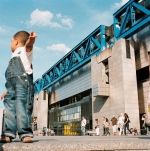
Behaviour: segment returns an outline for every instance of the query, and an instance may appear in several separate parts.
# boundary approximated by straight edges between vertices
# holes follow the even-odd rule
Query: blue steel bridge
[[[77,70],[89,62],[90,62],[91,58],[93,55],[97,55],[107,48],[111,48],[115,43],[117,41],[121,38],[127,39],[131,37],[139,31],[150,24],[150,0],[129,0],[128,2],[113,14],[113,24],[109,26],[101,25],[90,34],[77,45],[53,66],[43,74],[41,78],[36,80],[34,83],[34,90],[35,94],[39,93],[40,91],[45,90],[49,87],[51,86],[76,70]]]

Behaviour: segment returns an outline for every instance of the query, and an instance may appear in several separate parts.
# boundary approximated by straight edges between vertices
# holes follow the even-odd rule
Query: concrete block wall
[[[135,50],[136,56],[135,54],[136,62],[136,68],[138,69],[142,68],[146,66],[148,66],[149,63],[148,52],[150,52],[150,26],[148,26],[136,34],[130,39],[133,44],[134,46],[135,44]]]
[[[95,126],[94,121],[95,119],[99,119],[100,123],[102,122],[102,116],[105,116],[111,119],[112,115],[116,115],[116,117],[122,113],[128,113],[132,122],[131,121],[131,126],[139,129],[139,112],[138,99],[137,90],[136,75],[136,71],[134,53],[134,49],[130,48],[131,53],[131,57],[130,59],[126,57],[126,47],[125,40],[120,39],[117,43],[116,43],[112,49],[111,55],[112,56],[108,58],[109,70],[110,79],[108,80],[110,81],[109,88],[109,97],[100,96],[94,97],[94,95],[92,99],[93,105],[93,127]],[[93,69],[97,69],[101,70],[101,71],[95,70],[97,71],[95,74],[99,77],[101,73],[103,69],[104,68],[100,65],[92,63],[91,67],[91,71],[96,71]],[[92,83],[94,80],[95,84],[97,79],[98,81],[100,78],[93,77],[93,74],[92,77]]]
[[[43,97],[44,93],[42,90],[39,94],[34,97],[34,107],[32,116],[35,117],[37,117],[37,128],[41,130],[42,130],[43,127],[47,127],[48,110],[48,96],[46,93],[46,98],[44,101]]]
[[[105,92],[105,85],[103,81],[103,73],[104,71],[102,70],[105,70],[104,66],[102,62],[100,63],[97,62],[96,58],[97,57],[93,58],[91,62],[92,66],[91,75],[92,73],[91,79],[92,77],[92,95],[94,96],[98,96],[103,95],[103,92]],[[94,65],[94,69],[93,67]]]
[[[130,51],[131,57],[129,58],[127,58],[126,49],[126,44],[125,40],[121,39],[116,43],[112,49],[112,56],[110,59],[110,98],[112,111],[116,111],[115,113],[123,112],[124,113],[126,112],[129,116],[132,122],[131,123],[131,127],[136,127],[138,130],[139,128],[139,113],[138,94],[137,90],[136,73],[135,61],[134,50],[133,48],[130,44]]]
[[[142,30],[136,34],[135,34],[131,40],[135,45],[135,53],[138,53],[135,56],[136,62],[136,66],[137,70],[138,70],[147,66],[150,66],[150,62],[149,58],[148,53],[150,53],[150,26],[148,26]],[[150,84],[150,79],[145,79],[148,81],[139,81],[138,84],[138,89],[139,105],[139,109],[140,113],[144,113],[147,112],[148,108],[148,96],[150,92],[149,90]]]
[[[110,107],[109,98],[108,99],[109,93],[109,84],[106,84],[105,67],[103,63],[104,60],[108,59],[111,55],[111,49],[106,49],[98,56],[94,56],[91,60],[91,69],[92,91],[92,102],[93,124],[93,128],[94,128],[96,124],[95,119],[98,119],[100,127],[102,128],[102,116],[110,116],[108,111]]]
[[[141,45],[139,52],[140,53],[136,55],[136,66],[137,70],[142,68],[148,66],[148,58],[149,60],[147,53],[148,53],[146,49],[145,51],[145,48],[142,46]]]
[[[109,96],[109,84],[105,83],[109,80],[107,75],[106,74],[106,68],[103,62],[105,60],[109,58],[111,54],[111,50],[109,49],[104,50],[99,56],[97,56],[93,57],[91,60],[91,73],[92,77],[91,75],[92,85],[92,95],[95,96]]]
[[[144,113],[148,111],[148,104],[149,90],[149,85],[150,87],[149,83],[150,83],[149,81],[145,81],[143,82],[138,84],[138,91],[139,105],[139,109],[140,113]]]

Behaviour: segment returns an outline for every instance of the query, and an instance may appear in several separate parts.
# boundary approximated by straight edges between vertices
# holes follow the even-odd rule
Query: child
[[[6,85],[5,83],[6,89],[7,91],[1,97],[1,99],[4,98],[4,107],[5,105],[3,124],[3,130],[1,140],[1,142],[6,143],[8,143],[12,141],[16,136],[16,132],[18,132],[18,134],[22,142],[27,143],[31,143],[32,141],[33,133],[31,127],[31,117],[33,106],[33,80],[32,59],[32,50],[34,42],[35,42],[36,34],[33,32],[29,34],[28,32],[24,31],[18,31],[13,37],[11,41],[12,58],[11,59],[8,66],[5,74],[6,80]]]

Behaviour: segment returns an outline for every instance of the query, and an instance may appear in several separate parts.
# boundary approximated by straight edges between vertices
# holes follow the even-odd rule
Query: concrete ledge
[[[34,138],[34,142],[30,144],[25,144],[19,141],[20,140],[15,140],[14,142],[7,144],[0,144],[0,150],[3,151],[105,151],[131,151],[129,150],[136,151],[146,151],[150,150],[150,137],[146,136],[142,136],[138,137],[134,136],[120,136],[122,137],[116,136],[46,136],[42,137],[36,137]]]

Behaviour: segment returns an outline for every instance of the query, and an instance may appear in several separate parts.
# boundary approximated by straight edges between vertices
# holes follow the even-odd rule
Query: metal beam
[[[40,92],[42,90],[46,89],[60,80],[66,76],[77,70],[90,61],[91,57],[96,54],[98,54],[105,49],[113,46],[114,42],[121,38],[128,38],[130,37],[146,26],[150,24],[150,4],[149,0],[129,0],[128,2],[117,11],[113,14],[114,20],[114,21],[111,27],[113,26],[113,31],[112,35],[107,34],[108,27],[101,25],[90,34],[75,47],[46,72],[42,75],[42,79],[39,79],[34,82],[34,86],[35,94]]]
[[[63,78],[72,72],[78,69],[86,63],[88,63],[90,60],[92,55],[98,53],[106,48],[107,41],[106,43],[105,38],[106,38],[105,33],[105,26],[103,25],[101,25],[89,35],[67,54],[57,63],[47,71],[47,72],[43,74],[42,78],[44,82],[44,85],[39,87],[42,89],[40,90],[45,89],[56,82]],[[40,84],[40,82],[36,83],[39,84]]]
[[[128,38],[134,34],[136,33],[143,28],[148,24],[150,23],[150,11],[148,7],[149,6],[143,5],[148,1],[146,0],[131,0],[126,4],[118,11],[113,15],[114,17],[114,31],[115,39],[117,40],[121,38]]]

